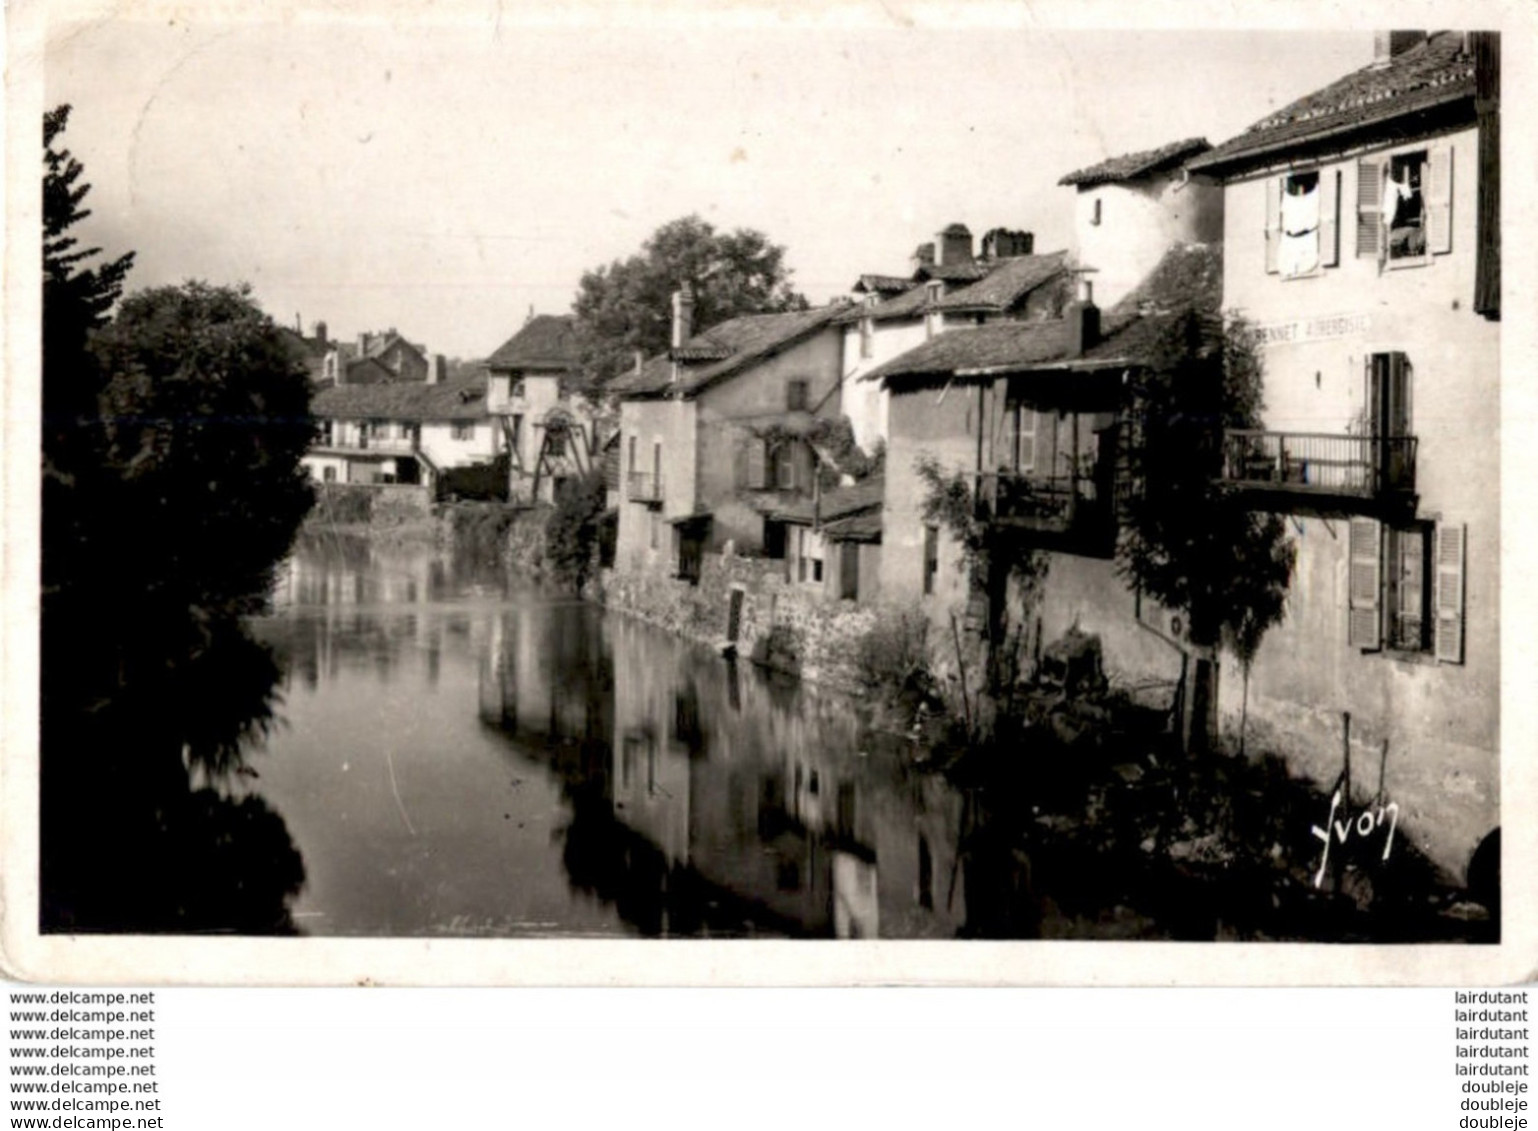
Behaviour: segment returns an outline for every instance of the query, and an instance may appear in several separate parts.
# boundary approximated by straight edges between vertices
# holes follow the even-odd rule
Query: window
[[[328,419],[321,421],[319,428],[319,440],[322,445],[330,445],[333,441],[333,422]]]
[[[331,483],[337,481],[337,470],[335,466],[327,466],[323,468],[322,478],[324,482]]]
[[[1340,174],[1338,170],[1313,170],[1292,173],[1267,181],[1266,269],[1287,279],[1316,274],[1322,267],[1338,266],[1338,209]]]
[[[387,437],[388,429],[388,422],[381,420],[369,420],[366,425],[367,433],[371,438],[382,439]]]
[[[514,414],[512,418],[512,442],[513,452],[521,457],[523,450],[523,424],[524,418],[522,414]]]
[[[452,426],[452,439],[459,441],[466,441],[473,440],[475,432],[475,427],[473,422],[454,422]]]
[[[931,338],[943,329],[943,315],[937,310],[931,309],[926,312],[925,322],[926,338]],[[943,280],[934,280],[926,283],[926,301],[931,307],[940,301],[943,296]]]
[[[1092,213],[1090,219],[1091,225],[1098,226],[1102,223],[1102,207],[1103,201],[1101,197],[1097,197],[1093,200],[1092,207]]]
[[[1351,519],[1349,534],[1349,604],[1348,641],[1364,651],[1388,650],[1399,653],[1430,653],[1440,662],[1463,663],[1465,531],[1462,525],[1420,522],[1386,527],[1371,518]]]
[[[1448,145],[1361,160],[1357,165],[1358,191],[1356,255],[1376,257],[1383,266],[1414,266],[1428,262],[1430,256],[1451,251],[1451,197],[1452,149]]]
[[[413,426],[405,422],[398,423],[397,432],[398,438],[404,440],[410,440],[413,432]]]
[[[792,380],[787,383],[787,411],[806,411],[809,406],[809,382],[805,380]]]
[[[926,525],[925,530],[923,567],[923,593],[928,596],[935,592],[935,579],[938,567],[938,527],[931,525]]]
[[[526,392],[525,379],[522,376],[510,379],[510,397],[516,399],[525,397]]]
[[[567,434],[564,428],[550,428],[546,434],[546,447],[548,455],[552,458],[560,458],[564,456],[566,451]]]

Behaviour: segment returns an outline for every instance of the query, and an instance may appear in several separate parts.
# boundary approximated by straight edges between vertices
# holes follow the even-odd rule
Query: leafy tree
[[[580,593],[592,574],[604,529],[607,492],[602,470],[595,468],[585,476],[567,484],[559,494],[545,530],[546,557],[556,579]]]
[[[672,293],[683,283],[689,283],[695,296],[694,327],[699,330],[740,315],[807,309],[807,300],[790,287],[790,270],[784,265],[785,247],[771,243],[763,233],[745,228],[724,234],[695,214],[663,224],[643,245],[640,253],[584,273],[573,306],[584,357],[584,370],[589,388],[596,390],[633,365],[636,349],[649,357],[670,345]]]
[[[1280,516],[1255,512],[1220,482],[1223,430],[1260,427],[1262,369],[1257,335],[1240,320],[1225,327],[1217,317],[1190,313],[1178,318],[1152,352],[1152,359],[1133,389],[1137,406],[1128,457],[1134,487],[1126,501],[1117,559],[1124,578],[1168,607],[1185,612],[1190,640],[1197,651],[1189,700],[1192,749],[1202,750],[1212,744],[1216,722],[1216,649],[1224,640],[1232,645],[1245,672],[1247,701],[1248,670],[1266,631],[1282,619],[1296,552]]]

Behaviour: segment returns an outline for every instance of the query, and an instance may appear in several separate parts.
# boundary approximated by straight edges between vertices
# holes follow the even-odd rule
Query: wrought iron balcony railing
[[[1273,491],[1367,499],[1414,491],[1417,438],[1402,436],[1357,436],[1329,434],[1232,430],[1225,434],[1223,480],[1244,487]]]
[[[627,498],[633,502],[655,504],[663,502],[661,476],[647,472],[629,472],[627,478]]]
[[[1023,472],[998,471],[979,473],[977,495],[979,515],[983,520],[1049,532],[1064,533],[1087,521],[1096,521],[1108,511],[1102,506],[1097,483],[1090,476],[1067,474],[1052,476]]]

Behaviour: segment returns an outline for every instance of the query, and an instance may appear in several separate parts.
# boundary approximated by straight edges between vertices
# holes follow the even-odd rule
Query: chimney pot
[[[672,296],[672,325],[671,344],[674,349],[681,348],[693,335],[694,297],[691,286],[684,282]]]
[[[936,264],[940,266],[948,266],[960,263],[970,262],[973,258],[972,234],[965,225],[958,222],[949,225],[935,237]]]
[[[314,335],[319,345],[326,346],[328,343],[327,333],[328,329],[326,322],[322,321],[317,321],[315,325]]]

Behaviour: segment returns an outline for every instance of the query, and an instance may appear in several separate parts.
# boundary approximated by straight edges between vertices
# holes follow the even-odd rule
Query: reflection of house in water
[[[614,901],[625,917],[648,933],[757,933],[849,937],[953,935],[962,929],[966,905],[955,877],[961,801],[937,776],[909,773],[903,760],[860,753],[861,730],[843,700],[822,699],[730,665],[637,622],[604,619],[580,605],[511,608],[497,621],[481,670],[481,718],[508,733],[526,757],[550,761],[572,795],[574,814],[565,853],[572,880]]]

